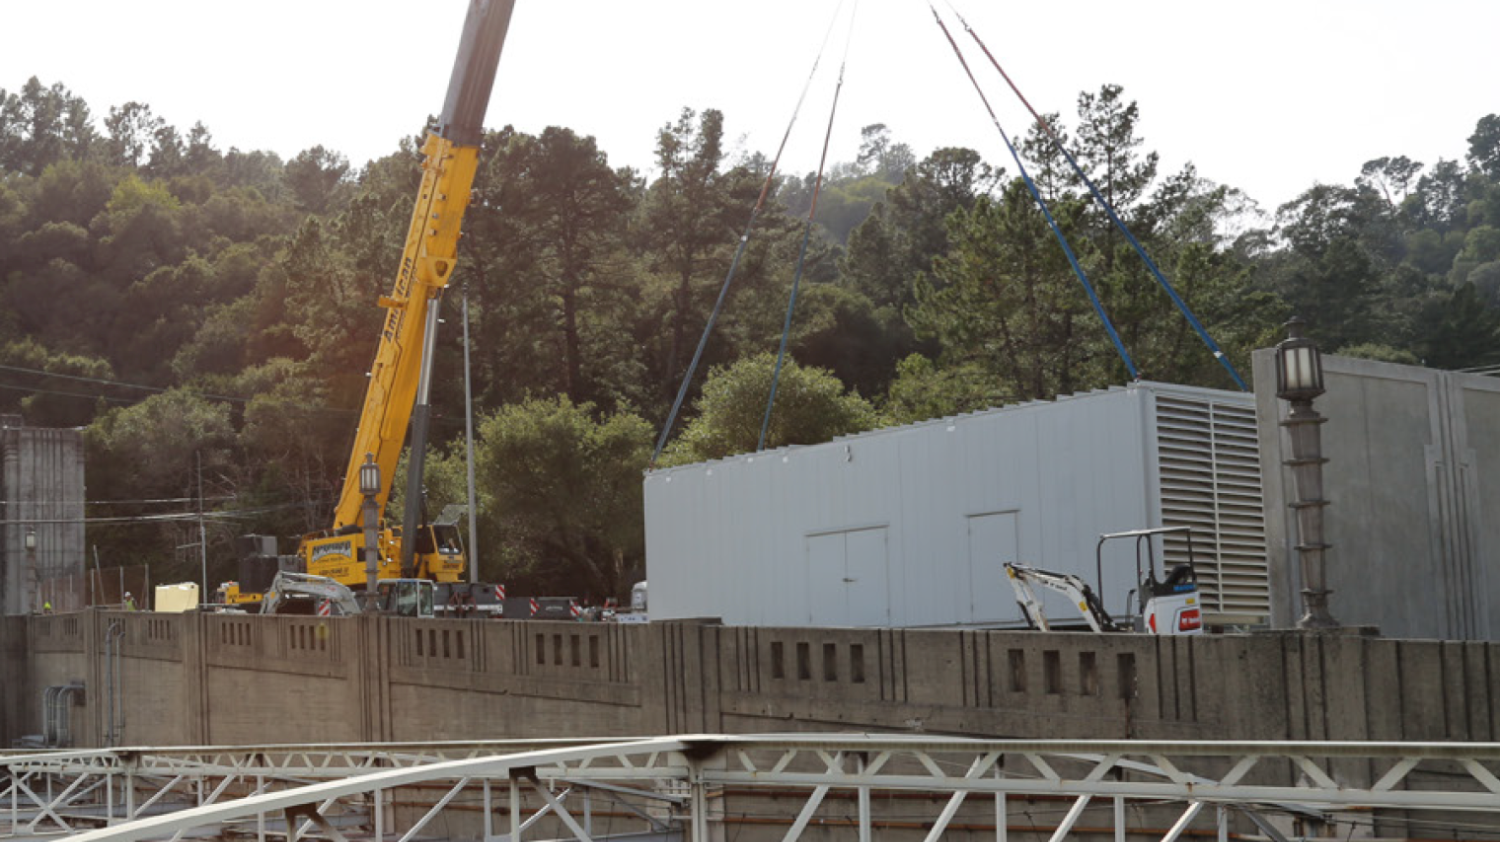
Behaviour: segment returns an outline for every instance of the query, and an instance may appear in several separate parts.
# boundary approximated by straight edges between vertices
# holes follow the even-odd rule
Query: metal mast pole
[[[470,369],[470,350],[467,281],[462,285],[461,311],[463,332],[466,441],[467,497],[469,543],[466,554],[468,565],[468,579],[471,584],[478,582],[477,524],[473,430],[473,413]]]

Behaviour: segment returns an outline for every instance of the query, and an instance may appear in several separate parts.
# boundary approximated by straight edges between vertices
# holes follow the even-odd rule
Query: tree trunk
[[[565,279],[562,297],[565,365],[564,370],[565,381],[563,390],[574,403],[580,402],[581,378],[580,345],[577,322],[577,294],[571,279]]]

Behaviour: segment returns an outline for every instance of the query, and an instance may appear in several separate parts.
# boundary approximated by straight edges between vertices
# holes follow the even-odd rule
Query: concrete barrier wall
[[[155,745],[611,736],[674,733],[875,730],[1024,738],[1482,741],[1500,739],[1500,644],[1275,633],[1188,638],[988,631],[749,628],[686,623],[619,625],[542,622],[413,621],[390,618],[307,618],[95,612],[30,618],[6,623],[5,741],[40,732],[42,692],[46,686],[84,679],[89,690],[71,716],[77,745],[102,745],[109,691],[106,636],[113,624],[121,635],[117,692],[125,710],[122,744]]]
[[[28,638],[28,622],[25,616],[0,616],[0,736],[6,746],[21,735],[28,732],[23,719],[24,709],[23,691],[28,691],[32,684],[29,674],[30,662],[30,650]],[[33,724],[32,729],[39,729],[39,725]]]

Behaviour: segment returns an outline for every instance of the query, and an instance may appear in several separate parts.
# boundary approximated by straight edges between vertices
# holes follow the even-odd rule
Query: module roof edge
[[[835,444],[849,444],[879,436],[894,435],[938,425],[952,425],[966,420],[1046,406],[1052,406],[1069,401],[1113,395],[1126,395],[1142,391],[1154,391],[1204,397],[1240,398],[1253,401],[1253,393],[1158,381],[1142,380],[1060,395],[1051,400],[1035,399],[952,415],[933,418],[837,436],[827,442],[789,445],[756,453],[739,453],[716,459],[646,470],[642,474],[648,479],[688,469],[710,469],[717,466],[745,464],[776,455],[786,456],[794,451],[820,448]]]

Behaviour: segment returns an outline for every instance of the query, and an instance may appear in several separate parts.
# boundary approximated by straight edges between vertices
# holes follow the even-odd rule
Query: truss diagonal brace
[[[348,842],[347,838],[330,822],[319,812],[317,806],[311,803],[289,806],[284,809],[285,820],[288,833],[288,842],[297,842],[301,835],[298,825],[301,818],[309,821],[337,842]]]
[[[534,774],[529,777],[535,791],[546,801],[548,806],[569,828],[581,842],[592,842],[592,839],[581,825],[573,818],[564,805]]]

